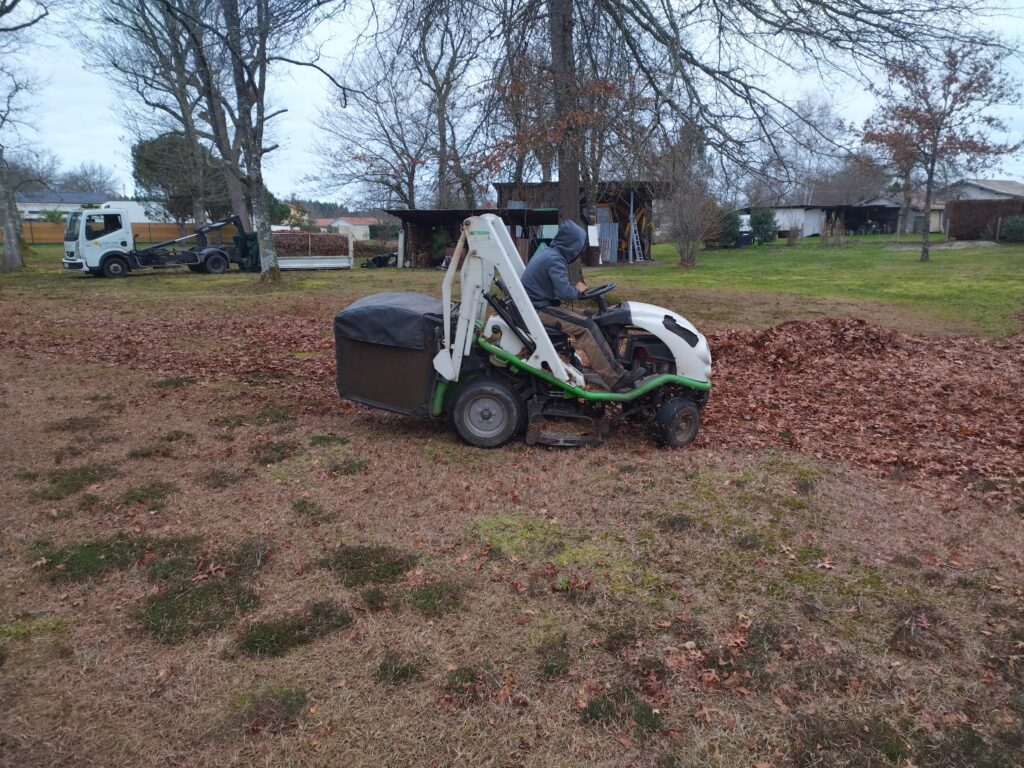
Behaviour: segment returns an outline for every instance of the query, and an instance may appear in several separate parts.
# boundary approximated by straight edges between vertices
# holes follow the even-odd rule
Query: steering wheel
[[[616,283],[608,283],[591,288],[579,295],[581,299],[594,299],[598,307],[598,314],[604,313],[608,310],[608,306],[604,298],[605,295],[616,288]]]

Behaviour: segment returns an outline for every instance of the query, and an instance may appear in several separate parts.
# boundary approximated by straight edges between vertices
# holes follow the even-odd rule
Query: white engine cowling
[[[680,315],[667,309],[646,303],[629,301],[621,305],[630,312],[630,324],[646,331],[655,336],[667,346],[675,359],[677,374],[701,382],[710,382],[712,358],[706,338],[690,322]]]

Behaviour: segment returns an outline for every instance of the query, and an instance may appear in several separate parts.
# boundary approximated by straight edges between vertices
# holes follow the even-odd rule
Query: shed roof
[[[963,179],[949,186],[953,187],[963,184],[967,184],[998,193],[1016,197],[1024,197],[1024,183],[1018,181],[1012,180],[976,179]]]
[[[483,209],[388,209],[386,212],[404,222],[408,222],[417,226],[429,226],[457,224],[467,218],[488,213],[495,214],[508,224],[518,224],[528,226],[558,223],[558,212],[554,209],[506,209],[487,208]]]

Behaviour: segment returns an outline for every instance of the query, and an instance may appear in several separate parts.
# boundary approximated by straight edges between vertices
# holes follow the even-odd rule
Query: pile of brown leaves
[[[953,479],[995,499],[1024,493],[1024,338],[990,341],[958,337],[919,338],[876,327],[855,319],[787,322],[764,331],[723,331],[711,335],[710,341],[715,358],[715,388],[709,402],[704,442],[750,447],[778,445],[903,477],[925,476]]]

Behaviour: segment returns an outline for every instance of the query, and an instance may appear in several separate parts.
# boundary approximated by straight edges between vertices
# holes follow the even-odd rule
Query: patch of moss
[[[458,585],[448,581],[440,581],[434,583],[413,588],[409,593],[409,601],[417,610],[427,616],[438,617],[454,609],[458,604],[462,592]]]
[[[192,434],[186,431],[180,430],[173,430],[166,433],[160,438],[163,443],[172,443],[187,439],[193,438]]]
[[[634,644],[638,638],[638,633],[635,626],[632,625],[611,630],[606,636],[602,644],[605,649],[612,653],[616,653]]]
[[[250,452],[255,462],[262,465],[270,465],[282,462],[294,455],[300,450],[300,446],[296,443],[291,441],[271,441],[252,446]]]
[[[469,686],[474,686],[478,683],[479,677],[476,671],[470,667],[458,667],[447,672],[446,677],[445,687],[450,690],[459,690]]]
[[[511,514],[478,518],[472,525],[472,531],[474,535],[492,548],[521,559],[539,560],[564,550],[569,540],[578,540],[577,536],[560,525],[550,523],[542,518]]]
[[[185,552],[174,556],[158,559],[147,567],[147,576],[151,581],[174,582],[181,582],[194,575],[195,567],[195,558]]]
[[[285,405],[279,405],[275,406],[269,406],[263,409],[247,421],[255,426],[263,426],[284,424],[294,418],[294,407]]]
[[[158,563],[161,559],[187,555],[197,550],[199,539],[195,537],[175,537],[164,539],[154,539],[147,537],[131,537],[122,533],[111,538],[84,542],[61,548],[55,548],[47,542],[37,542],[32,549],[33,556],[38,558],[40,570],[54,581],[83,581],[98,577],[116,570],[126,570],[147,555],[152,556]]]
[[[304,688],[291,686],[268,686],[254,689],[238,697],[232,703],[229,721],[251,733],[268,732],[280,732],[296,727],[300,721],[308,701],[308,693]]]
[[[647,702],[642,700],[638,700],[632,705],[630,716],[640,731],[647,733],[657,732],[663,728],[663,723],[661,715],[658,710],[656,710]]]
[[[341,605],[332,601],[323,601],[309,604],[304,612],[298,615],[250,625],[234,645],[239,652],[255,655],[281,656],[293,648],[313,642],[317,639],[333,632],[350,626],[353,621],[351,614]]]
[[[84,450],[83,448],[77,445],[72,444],[63,447],[54,452],[53,457],[55,463],[60,464],[70,458],[75,458],[83,454]],[[38,477],[38,473],[33,473],[37,475]],[[30,479],[36,479],[35,477]]]
[[[361,591],[361,596],[367,609],[371,611],[379,611],[387,607],[388,601],[387,595],[385,591],[378,587],[369,587]]]
[[[241,414],[223,414],[213,418],[209,422],[211,426],[220,427],[236,427],[243,426],[246,422],[246,417]]]
[[[567,633],[559,633],[543,641],[537,646],[536,651],[539,658],[539,670],[542,677],[546,679],[551,679],[568,674],[571,666],[571,658],[568,648]]]
[[[890,722],[878,716],[861,719],[833,719],[823,716],[805,716],[798,719],[792,733],[790,755],[795,768],[809,768],[820,765],[835,764],[834,760],[841,760],[843,764],[868,766],[901,764],[904,760],[912,757],[913,747]]]
[[[259,601],[254,592],[230,579],[212,579],[200,583],[177,582],[170,585],[162,593],[148,596],[137,616],[144,630],[158,641],[165,644],[173,644],[212,631],[223,628],[237,616],[255,608]]]
[[[397,582],[414,566],[418,559],[415,554],[407,553],[386,545],[344,545],[339,547],[329,556],[321,559],[320,564],[334,572],[346,587],[357,587],[369,584],[383,584]]]
[[[134,487],[124,492],[120,497],[120,501],[125,504],[140,504],[151,510],[162,509],[168,496],[177,491],[177,487],[174,483],[156,481]]]
[[[349,442],[349,438],[345,436],[325,433],[311,435],[308,440],[310,445],[315,447],[331,445],[344,445]]]
[[[415,662],[404,659],[401,655],[392,649],[388,649],[378,667],[376,674],[378,681],[386,683],[396,684],[410,681],[419,676],[419,669]]]
[[[85,542],[61,548],[53,548],[48,542],[37,542],[32,548],[33,557],[38,558],[39,568],[52,581],[59,582],[63,581],[80,582],[96,578],[117,570],[125,570],[131,567],[142,557],[150,543],[146,537],[131,537],[121,534],[108,539]]]
[[[595,724],[612,720],[616,717],[617,711],[617,707],[615,701],[609,697],[602,696],[591,699],[586,705],[580,714],[580,718],[583,723],[590,724]]]
[[[46,427],[46,432],[68,432],[72,433],[85,432],[92,432],[99,429],[107,423],[108,419],[104,417],[95,415],[87,415],[71,417],[49,423]]]
[[[64,631],[67,627],[66,620],[56,617],[17,618],[0,625],[0,639],[7,640],[21,640],[44,634]]]
[[[172,448],[168,445],[163,443],[157,443],[131,449],[127,453],[127,458],[132,459],[136,459],[158,457],[170,457],[174,456]]]
[[[102,502],[102,498],[98,494],[87,492],[80,495],[76,508],[80,511],[86,511],[94,509]]]
[[[293,502],[292,507],[293,511],[312,522],[318,523],[330,520],[332,516],[320,505],[308,499],[299,499]]]
[[[765,545],[762,539],[758,534],[751,532],[742,532],[733,537],[733,543],[737,548],[749,551],[755,551],[763,549]]]
[[[270,542],[260,537],[251,537],[240,542],[222,554],[217,560],[225,566],[229,577],[238,580],[249,578],[266,565],[272,554],[273,549]]]
[[[346,457],[344,459],[333,461],[328,465],[328,472],[332,475],[336,476],[341,475],[355,475],[365,470],[368,465],[366,460],[355,457]]]
[[[691,515],[680,513],[660,518],[657,522],[658,529],[667,532],[677,532],[691,529],[695,526],[696,521]]]
[[[153,387],[159,389],[173,389],[185,387],[196,383],[196,378],[189,376],[177,376],[158,379],[152,382]]]
[[[82,490],[88,486],[117,476],[118,472],[114,467],[106,464],[89,464],[76,467],[60,468],[48,471],[46,475],[48,485],[35,493],[36,497],[42,500],[55,501],[67,498]]]
[[[213,469],[199,476],[198,481],[205,487],[214,490],[221,490],[242,481],[245,477],[240,473],[225,469]]]

